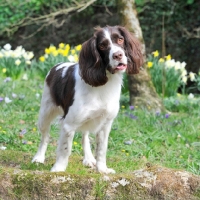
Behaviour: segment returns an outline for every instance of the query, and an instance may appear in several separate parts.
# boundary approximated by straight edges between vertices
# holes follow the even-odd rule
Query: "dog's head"
[[[139,69],[143,62],[143,58],[140,44],[137,38],[133,36],[133,35],[123,27],[119,26],[110,27],[112,26],[107,26],[103,28],[97,28],[94,36],[87,41],[82,45],[82,49],[79,56],[80,74],[84,81],[90,85],[95,87],[100,86],[105,84],[108,80],[106,73],[106,71],[112,74],[118,73],[122,73],[126,71],[129,74],[137,74],[139,71]]]

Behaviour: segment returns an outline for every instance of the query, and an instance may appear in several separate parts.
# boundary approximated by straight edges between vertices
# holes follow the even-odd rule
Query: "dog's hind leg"
[[[89,137],[89,132],[87,131],[83,133],[82,134],[82,143],[84,155],[83,161],[83,165],[93,168],[96,166],[96,160],[93,155],[91,149],[91,147]]]
[[[49,134],[51,122],[55,119],[55,117],[63,113],[60,113],[61,111],[53,102],[51,97],[50,94],[48,86],[45,85],[43,95],[42,97],[40,110],[39,114],[38,127],[42,135],[41,137],[41,141],[37,152],[34,157],[33,156],[32,162],[35,162],[44,163],[45,157],[45,153],[48,145],[49,139]]]

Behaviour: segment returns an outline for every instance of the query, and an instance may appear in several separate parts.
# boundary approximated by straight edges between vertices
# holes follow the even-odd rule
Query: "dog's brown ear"
[[[124,38],[124,46],[127,58],[128,58],[127,74],[135,74],[139,73],[140,68],[143,64],[143,57],[142,53],[141,44],[137,38],[131,33],[126,29],[124,27],[118,26],[118,28],[120,32]]]
[[[80,74],[84,81],[88,84],[95,87],[103,85],[108,81],[108,79],[106,75],[106,70],[104,65],[103,64],[101,56],[100,56],[96,46],[96,40],[95,36],[83,43],[81,51],[79,55],[79,62],[80,70]]]

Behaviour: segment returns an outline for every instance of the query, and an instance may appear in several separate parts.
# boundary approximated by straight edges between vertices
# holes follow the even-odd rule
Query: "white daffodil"
[[[10,51],[11,50],[11,46],[8,42],[7,44],[2,47],[7,51]]]
[[[18,58],[15,62],[15,63],[17,66],[21,64],[21,62]]]
[[[191,72],[190,71],[189,76],[191,81],[195,81],[195,73]]]
[[[182,81],[185,85],[187,82],[187,76],[183,76],[182,79]]]

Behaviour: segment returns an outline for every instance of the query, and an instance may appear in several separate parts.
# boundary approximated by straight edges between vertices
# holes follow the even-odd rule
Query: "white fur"
[[[71,153],[72,143],[73,138],[76,131],[81,131],[83,135],[82,143],[84,155],[83,162],[84,165],[94,168],[101,173],[116,173],[113,169],[108,169],[106,162],[106,154],[108,142],[108,137],[111,129],[112,123],[118,112],[121,87],[122,83],[122,69],[113,74],[107,71],[108,82],[105,85],[97,87],[93,87],[85,83],[79,75],[79,67],[78,63],[75,67],[75,94],[72,106],[70,106],[67,114],[61,122],[60,137],[58,142],[56,162],[55,163],[51,170],[52,172],[65,171],[68,163],[68,159]],[[41,105],[38,126],[42,134],[42,139],[38,151],[31,162],[39,162],[43,163],[45,159],[45,153],[49,139],[49,130],[52,120],[59,115],[63,115],[63,110],[55,105],[52,99],[48,85],[45,82]],[[105,34],[109,39],[112,45],[110,55],[110,65],[114,68],[121,62],[127,63],[127,59],[123,51],[120,47],[113,45],[107,30]],[[89,133],[93,133],[96,134],[96,160],[94,157],[90,148]],[[56,70],[63,68],[62,78],[64,77],[69,67],[72,63],[64,63],[58,66]],[[121,51],[123,56],[122,61],[117,61],[112,58],[112,54],[118,51]]]

